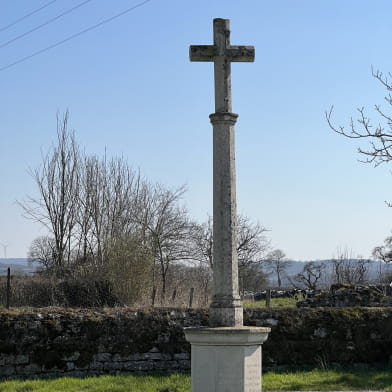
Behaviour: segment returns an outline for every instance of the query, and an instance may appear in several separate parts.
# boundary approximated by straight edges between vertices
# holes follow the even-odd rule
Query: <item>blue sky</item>
[[[209,63],[190,63],[188,57],[189,44],[212,44],[212,19],[218,17],[231,19],[231,44],[255,45],[256,62],[232,64],[233,111],[239,114],[236,131],[237,196],[238,211],[268,228],[273,246],[282,249],[290,258],[304,260],[330,258],[340,246],[365,257],[390,234],[392,211],[383,201],[392,200],[390,168],[386,165],[376,168],[358,162],[357,143],[334,134],[328,127],[323,114],[333,105],[336,124],[346,124],[359,107],[365,106],[371,118],[378,122],[372,106],[379,102],[384,108],[384,90],[371,75],[371,66],[386,73],[392,70],[392,58],[389,54],[392,4],[388,1],[239,0],[152,0],[133,11],[77,38],[0,72],[0,243],[8,243],[7,257],[24,257],[32,240],[45,232],[39,225],[25,219],[15,201],[37,195],[35,186],[27,171],[40,165],[42,155],[56,138],[56,113],[69,109],[71,126],[75,131],[78,143],[91,153],[124,156],[149,179],[175,187],[185,184],[189,187],[184,200],[193,218],[202,222],[212,210],[212,129],[207,116],[214,111],[213,88],[213,65]],[[66,16],[1,48],[7,42],[83,1],[57,0],[43,10],[5,30],[0,31],[0,68],[62,40],[140,2],[135,0],[93,0]],[[0,29],[49,1],[1,0]]]

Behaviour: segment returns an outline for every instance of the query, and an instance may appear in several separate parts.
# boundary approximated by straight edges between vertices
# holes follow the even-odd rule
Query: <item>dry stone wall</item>
[[[0,316],[0,377],[23,376],[32,377],[53,376],[65,374],[72,376],[80,376],[88,374],[112,374],[120,372],[171,371],[181,371],[190,369],[190,357],[189,348],[183,333],[183,327],[193,325],[206,325],[206,312],[184,312],[176,310],[134,311],[124,308],[101,310],[91,310],[50,308],[25,311],[1,311]]]
[[[367,364],[392,365],[392,307],[384,307],[378,308],[354,307],[350,308],[311,308],[276,310],[265,311],[255,310],[246,312],[246,322],[250,325],[271,326],[271,332],[268,339],[263,345],[263,360],[264,366],[286,365],[301,365],[312,364],[319,365],[363,363]]]
[[[323,291],[303,301],[297,302],[297,307],[375,307],[392,307],[392,296],[388,295],[389,296],[384,295],[383,288],[376,286],[356,286],[348,284],[333,284],[329,291]]]
[[[126,308],[102,309],[78,309],[44,308],[45,309],[0,311],[0,378],[24,377],[29,378],[55,377],[64,375],[75,376],[159,371],[172,372],[188,371],[190,367],[190,347],[182,333],[185,326],[208,326],[208,311],[202,310],[155,309],[139,311]],[[336,309],[309,308],[303,309],[247,310],[244,315],[245,325],[270,326],[273,330],[263,346],[263,359],[264,367],[279,365],[293,365],[325,363],[387,363],[392,361],[392,308],[352,308]]]

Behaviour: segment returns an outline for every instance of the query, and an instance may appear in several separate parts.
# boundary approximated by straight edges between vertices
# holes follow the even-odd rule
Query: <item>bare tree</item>
[[[32,172],[39,191],[40,198],[30,198],[21,205],[28,216],[45,225],[50,233],[48,237],[37,239],[31,245],[30,258],[39,261],[46,270],[54,272],[58,278],[67,278],[66,271],[77,277],[117,280],[123,289],[128,286],[121,278],[127,276],[126,271],[136,270],[134,266],[148,266],[152,287],[160,280],[162,304],[164,302],[167,290],[167,278],[169,270],[174,266],[186,260],[194,260],[194,248],[193,241],[196,237],[197,227],[189,218],[186,208],[179,203],[185,191],[184,187],[172,190],[158,184],[152,184],[143,179],[138,171],[134,171],[124,159],[90,156],[80,153],[73,134],[68,131],[68,112],[62,120],[58,120],[58,141],[43,158],[43,165]],[[202,268],[197,272],[203,279],[203,285],[206,297],[209,274]],[[141,263],[142,255],[147,255],[145,264]],[[143,287],[150,287],[145,283]]]
[[[305,263],[302,272],[295,275],[294,280],[301,285],[310,290],[317,290],[319,281],[321,278],[325,269],[325,264],[318,264],[313,261]]]
[[[134,217],[136,200],[138,196],[141,180],[140,173],[132,170],[123,158],[107,160],[106,155],[101,159],[95,156],[85,157],[84,161],[78,220],[79,256],[83,259],[92,259],[95,269],[102,269],[106,261],[105,245],[109,243],[109,239],[132,235],[137,231],[137,225]]]
[[[377,166],[383,163],[391,162],[392,158],[392,115],[388,114],[380,105],[374,105],[374,109],[377,115],[380,119],[379,125],[373,125],[369,117],[366,115],[364,107],[357,109],[358,113],[358,117],[355,121],[352,117],[348,127],[334,125],[332,119],[332,114],[333,106],[326,114],[327,121],[331,129],[335,132],[348,138],[368,141],[368,148],[358,147],[358,151],[365,159],[361,162],[371,163]],[[392,82],[379,71],[374,72],[372,69],[372,76],[387,89],[388,94],[383,98],[388,105],[392,106],[392,96],[390,92],[392,89]],[[389,78],[392,76],[389,72]]]
[[[237,219],[237,253],[238,259],[239,281],[240,289],[242,292],[246,290],[260,290],[266,285],[267,279],[267,275],[263,269],[264,261],[268,251],[270,250],[270,242],[266,236],[267,229],[257,222],[251,222],[249,218],[238,214]]]
[[[338,249],[337,253],[337,257],[331,258],[332,266],[332,278],[333,282],[338,283],[345,283],[354,285],[363,284],[366,282],[368,273],[368,266],[370,261],[361,257],[354,258],[351,251],[343,250],[343,251]]]
[[[47,236],[40,236],[33,240],[30,246],[28,253],[28,262],[32,263],[36,262],[40,264],[42,269],[48,271],[52,271],[56,266],[55,261],[56,251],[56,247],[54,239]]]
[[[392,236],[388,236],[384,241],[384,245],[378,246],[374,248],[372,252],[372,256],[378,260],[380,260],[385,263],[390,263],[392,260]]]
[[[199,225],[195,225],[193,240],[193,257],[195,260],[208,267],[212,270],[213,268],[213,236],[212,217],[209,215],[207,221]]]
[[[164,303],[166,295],[167,274],[170,267],[177,262],[186,260],[191,258],[191,250],[189,244],[189,240],[194,227],[193,223],[189,220],[186,208],[179,203],[186,189],[183,186],[175,190],[167,189],[161,185],[155,185],[145,189],[144,196],[140,199],[141,205],[136,213],[139,226],[144,233],[143,235],[144,241],[147,241],[152,252],[154,261],[153,272],[153,285],[155,285],[155,275],[156,267],[158,268],[161,282],[161,302]]]
[[[266,236],[267,229],[258,223],[251,222],[246,216],[237,215],[237,251],[239,275],[239,281],[241,290],[247,289],[251,291],[251,287],[258,287],[264,285],[266,281],[266,275],[262,268],[263,263],[267,253],[270,248],[270,243]],[[194,259],[213,268],[213,239],[212,218],[208,216],[208,220],[196,228],[193,238],[194,250]]]
[[[390,282],[390,276],[384,271],[387,264],[392,263],[392,236],[388,236],[384,241],[384,244],[380,246],[375,247],[372,252],[372,257],[379,261],[379,269],[378,273],[379,277],[379,282],[382,283]]]
[[[193,234],[190,243],[192,258],[198,265],[196,265],[198,272],[197,276],[199,284],[203,292],[203,303],[207,304],[209,299],[211,280],[212,282],[213,258],[213,240],[212,217],[209,215],[207,220],[201,224],[194,223]]]
[[[25,201],[19,203],[25,212],[26,216],[42,224],[47,228],[55,243],[54,260],[57,273],[62,274],[69,266],[72,247],[72,240],[76,223],[79,195],[78,196],[80,172],[80,159],[79,150],[74,138],[74,134],[68,131],[68,111],[62,119],[57,118],[57,145],[53,146],[47,155],[43,157],[42,167],[32,170],[31,174],[39,190],[39,198],[30,197]]]
[[[343,283],[344,279],[343,275],[344,265],[345,260],[342,256],[337,258],[333,258],[331,259],[332,267],[332,281],[339,284],[339,283]]]
[[[286,259],[286,255],[285,254],[282,250],[278,249],[276,249],[269,253],[266,258],[266,261],[271,271],[276,274],[279,289],[282,285],[282,279],[291,263],[291,261]]]
[[[237,249],[239,270],[245,269],[249,266],[263,263],[267,253],[270,249],[270,242],[266,236],[267,229],[258,223],[251,222],[249,218],[238,214],[237,219]]]
[[[239,275],[240,279],[239,283],[240,289],[241,294],[244,294],[245,291],[249,291],[253,292],[262,291],[268,286],[268,275],[262,267],[262,263],[254,263],[256,264],[251,264],[242,269]]]
[[[354,270],[354,280],[355,284],[364,284],[367,282],[368,278],[369,266],[370,260],[362,258],[363,257],[358,257],[357,260],[357,264],[355,269]]]

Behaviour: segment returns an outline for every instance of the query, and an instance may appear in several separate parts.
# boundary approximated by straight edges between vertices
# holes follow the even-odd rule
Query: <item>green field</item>
[[[328,370],[311,369],[305,370],[290,370],[270,371],[266,372],[263,378],[263,391],[315,391],[374,390],[392,392],[392,372],[390,368],[379,369],[365,368],[337,368]],[[92,377],[83,379],[67,378],[62,378],[54,380],[16,381],[0,382],[0,392],[111,392],[190,392],[190,376],[186,374],[165,376],[152,375],[144,376],[110,376]]]
[[[297,300],[293,298],[271,298],[270,306],[273,307],[292,307],[292,308],[296,307]],[[248,301],[244,301],[243,304],[244,308],[252,308],[250,309],[265,308],[266,306],[266,302],[267,301],[264,300],[255,302]],[[302,300],[302,297],[299,299]]]
[[[365,368],[332,368],[325,370],[318,369],[291,371],[281,371],[267,372],[263,378],[263,391],[318,391],[371,390],[380,390],[392,392],[392,368],[379,369]]]

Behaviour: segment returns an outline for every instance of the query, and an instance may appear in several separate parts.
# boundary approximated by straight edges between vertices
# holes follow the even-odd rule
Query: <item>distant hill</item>
[[[0,275],[7,275],[7,269],[10,268],[11,270],[11,274],[21,274],[28,275],[34,273],[37,268],[38,264],[37,262],[32,264],[28,262],[27,258],[0,258]]]
[[[18,274],[29,275],[37,271],[38,263],[34,263],[32,264],[28,262],[27,258],[0,258],[0,275],[7,275],[7,268],[11,268],[11,274]],[[368,266],[368,281],[378,282],[380,263],[376,261],[371,261]],[[291,261],[290,265],[286,272],[286,273],[290,278],[301,272],[306,262],[307,261]],[[315,264],[326,264],[326,274],[331,273],[332,264],[332,260],[315,260]],[[388,272],[392,274],[392,264],[382,264],[383,272]],[[277,286],[277,282],[274,274],[269,275],[270,284],[273,286]],[[287,287],[291,286],[289,279],[287,277],[283,277],[282,281],[282,285]],[[355,262],[355,259],[351,260]]]
[[[291,278],[302,271],[304,266],[308,261],[291,261],[290,265],[286,272],[286,276],[282,280],[282,286],[290,287],[291,285],[290,281],[287,276]],[[379,279],[380,267],[380,263],[377,261],[371,260],[367,267],[368,269],[367,280],[371,282],[378,283]],[[317,264],[323,264],[327,266],[325,271],[326,277],[332,272],[332,260],[328,259],[329,260],[311,260]],[[381,266],[383,273],[388,273],[392,274],[392,264],[384,264],[384,262]],[[277,281],[275,276],[272,273],[269,277],[270,283],[273,286],[277,286]],[[349,260],[354,263],[359,260],[355,259]]]

